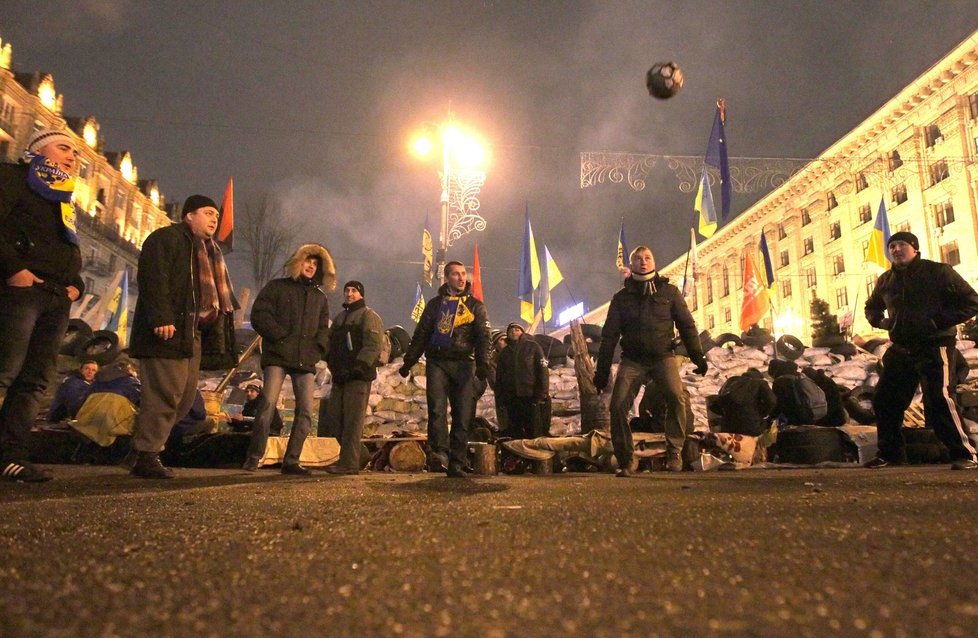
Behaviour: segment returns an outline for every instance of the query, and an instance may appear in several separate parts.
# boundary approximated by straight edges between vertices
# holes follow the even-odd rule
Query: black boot
[[[169,479],[174,477],[173,471],[163,465],[160,460],[158,453],[148,452],[138,452],[136,460],[130,472],[130,475],[142,478],[157,479]]]

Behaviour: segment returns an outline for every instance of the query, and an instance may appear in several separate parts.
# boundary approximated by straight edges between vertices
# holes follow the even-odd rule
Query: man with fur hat
[[[295,411],[293,423],[281,470],[283,474],[308,475],[310,470],[300,465],[299,461],[304,443],[311,430],[314,399],[316,365],[326,354],[329,343],[329,312],[327,292],[336,288],[336,276],[334,262],[328,250],[320,244],[306,244],[299,247],[284,266],[286,276],[267,282],[256,298],[251,313],[251,325],[262,338],[263,394],[268,401],[255,420],[244,470],[255,471],[264,455],[273,414],[286,375],[290,376],[295,397]]]
[[[640,387],[651,382],[657,386],[668,405],[665,433],[667,441],[667,470],[680,472],[683,467],[681,454],[690,425],[687,421],[687,402],[673,346],[676,327],[691,359],[696,365],[696,374],[705,375],[707,363],[693,318],[678,288],[656,272],[654,257],[650,247],[640,246],[631,252],[629,275],[622,288],[612,297],[603,329],[594,382],[600,393],[608,384],[615,347],[621,340],[622,354],[610,402],[612,441],[621,467],[617,476],[630,477],[633,444],[628,415]]]
[[[472,295],[465,265],[456,260],[445,265],[445,282],[439,290],[439,295],[428,302],[416,328],[399,374],[406,378],[423,353],[426,358],[426,387],[428,415],[429,470],[445,471],[449,477],[465,477],[469,471],[467,455],[469,429],[475,412],[475,379],[487,381],[490,373],[490,325],[486,306]],[[449,440],[448,417],[449,404],[452,412],[452,426]]]
[[[332,376],[332,388],[326,411],[326,433],[340,441],[341,451],[338,463],[327,467],[326,471],[333,474],[357,474],[361,466],[360,452],[364,420],[372,382],[377,376],[375,366],[382,348],[384,328],[382,319],[374,310],[366,306],[364,298],[364,287],[361,282],[353,280],[345,283],[343,309],[334,319],[330,335],[329,351],[326,360]]]
[[[173,472],[161,463],[159,456],[174,425],[189,412],[194,403],[202,360],[206,358],[208,368],[232,367],[235,363],[233,312],[238,306],[222,253],[213,237],[218,227],[219,211],[212,199],[202,195],[193,195],[184,202],[181,222],[157,229],[146,238],[139,257],[137,276],[139,294],[133,318],[130,355],[140,360],[140,373],[143,379],[141,404],[133,440],[136,459],[130,474],[143,478],[161,479],[173,477]]]
[[[531,337],[524,334],[523,326],[516,322],[508,324],[506,335],[507,346],[500,353],[496,370],[495,394],[497,402],[501,403],[507,414],[507,428],[501,432],[501,436],[508,436],[515,439],[532,438],[536,436],[547,436],[549,432],[533,432],[534,412],[539,413],[540,404],[547,400],[549,389],[549,373],[548,362],[540,345]]]
[[[910,404],[919,384],[923,392],[925,420],[949,450],[954,470],[978,470],[978,457],[953,400],[954,358],[957,325],[974,317],[978,311],[978,294],[950,265],[920,258],[918,237],[909,232],[897,232],[888,239],[887,247],[892,267],[881,275],[865,305],[866,319],[876,328],[888,330],[892,344],[881,359],[882,369],[873,402],[873,408],[877,418],[878,454],[866,467],[878,468],[907,462],[902,426],[905,411]]]
[[[72,200],[77,149],[75,139],[64,131],[48,129],[36,132],[29,140],[22,164],[0,164],[0,336],[0,398],[0,479],[22,482],[43,482],[53,478],[50,473],[28,462],[28,436],[39,409],[40,399],[55,373],[57,354],[68,323],[70,305],[82,295],[84,285],[80,276],[81,258]]]

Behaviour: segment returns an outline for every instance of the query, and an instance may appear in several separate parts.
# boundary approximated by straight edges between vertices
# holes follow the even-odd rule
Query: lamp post
[[[486,154],[483,145],[475,135],[458,127],[451,112],[444,123],[426,122],[413,141],[412,150],[419,158],[426,159],[433,156],[436,148],[440,151],[442,163],[440,174],[440,212],[438,238],[431,238],[436,245],[435,253],[436,275],[439,282],[443,277],[448,248],[461,236],[475,230],[485,230],[486,220],[479,215],[480,204],[477,196],[485,180],[485,173],[477,169],[485,163]]]

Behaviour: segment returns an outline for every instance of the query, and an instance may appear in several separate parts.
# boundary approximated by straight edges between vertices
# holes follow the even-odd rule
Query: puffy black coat
[[[865,315],[871,326],[889,331],[890,340],[894,343],[910,349],[937,345],[951,345],[955,342],[957,324],[967,321],[978,314],[978,294],[950,265],[923,259],[918,256],[904,268],[892,268],[881,275],[865,306]]]
[[[252,327],[262,338],[262,367],[274,366],[314,373],[317,362],[326,356],[329,343],[329,307],[326,292],[335,288],[335,268],[329,252],[319,244],[308,244],[300,247],[287,262],[285,268],[289,276],[273,280],[266,284],[258,294],[251,312]],[[302,263],[308,257],[314,257],[320,262],[315,275],[311,280],[301,276]]]
[[[45,281],[65,286],[72,285],[84,293],[84,283],[80,276],[81,264],[80,248],[64,239],[60,203],[47,201],[27,186],[27,164],[0,164],[0,279],[4,280],[26,268]]]
[[[776,397],[771,387],[764,379],[745,374],[729,378],[721,388],[714,406],[723,416],[721,431],[726,433],[741,434],[751,436],[759,436],[768,428],[768,419],[776,405]]]
[[[470,294],[471,283],[467,283],[462,296],[462,301],[474,317],[474,321],[455,327],[452,332],[451,343],[449,347],[439,347],[430,342],[435,332],[438,315],[443,300],[451,295],[447,284],[440,287],[438,296],[429,300],[414,333],[409,347],[404,356],[404,366],[409,367],[417,363],[423,353],[429,360],[475,360],[477,368],[489,373],[490,327],[488,314],[485,305]]]
[[[137,280],[139,292],[133,319],[129,353],[136,358],[162,358],[171,359],[192,358],[193,344],[197,324],[199,297],[199,274],[194,251],[194,239],[188,226],[181,222],[158,229],[150,234],[144,242],[138,261]],[[235,366],[233,313],[225,313],[203,329],[201,334],[202,366],[211,370]],[[172,338],[164,341],[153,333],[154,328],[173,324],[176,330]]]
[[[548,363],[539,344],[530,335],[525,335],[517,341],[508,343],[499,356],[495,374],[496,388],[497,395],[504,399],[515,397],[542,400],[549,395],[549,372]]]
[[[657,274],[649,282],[643,282],[630,278],[626,279],[622,288],[612,297],[602,332],[602,336],[596,368],[596,376],[609,374],[615,348],[620,338],[623,357],[640,364],[649,364],[674,354],[673,342],[677,328],[691,360],[698,362],[705,358],[693,318],[678,288],[668,282],[667,278]]]

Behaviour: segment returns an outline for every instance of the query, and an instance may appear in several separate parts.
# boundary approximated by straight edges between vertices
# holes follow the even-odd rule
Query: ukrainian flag
[[[887,217],[884,199],[881,200],[873,230],[870,236],[869,245],[866,252],[866,256],[864,261],[876,263],[882,268],[887,269],[890,265],[890,258],[887,248],[891,234]]]

